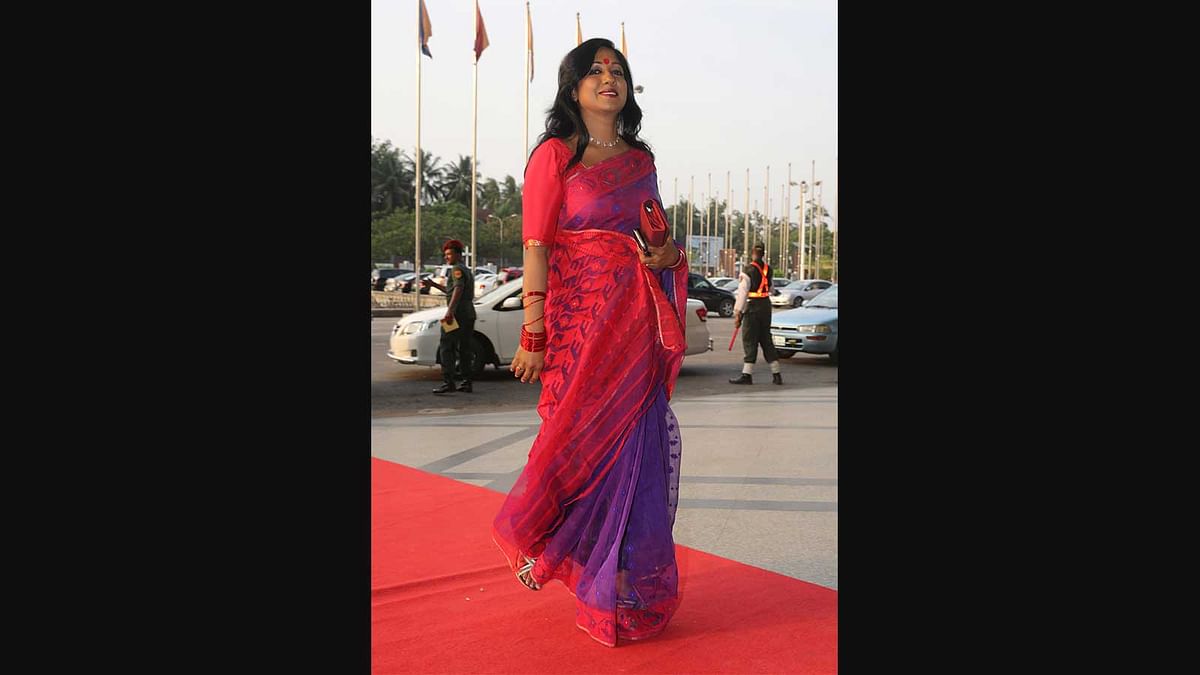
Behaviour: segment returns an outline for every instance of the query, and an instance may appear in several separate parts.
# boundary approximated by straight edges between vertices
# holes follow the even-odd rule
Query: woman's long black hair
[[[573,100],[572,96],[580,81],[590,72],[597,50],[606,47],[613,50],[623,69],[627,90],[627,100],[617,119],[618,135],[631,147],[640,149],[653,157],[653,153],[649,145],[638,138],[643,114],[635,99],[633,79],[627,60],[611,41],[603,38],[595,38],[585,41],[566,54],[560,65],[558,73],[558,89],[553,106],[548,109],[544,133],[540,136],[536,147],[552,138],[566,139],[577,134],[576,153],[566,165],[567,169],[580,162],[591,138],[582,119],[578,102]]]

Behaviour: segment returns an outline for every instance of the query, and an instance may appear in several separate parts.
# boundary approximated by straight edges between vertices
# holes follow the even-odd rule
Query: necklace
[[[619,136],[616,139],[610,142],[603,142],[594,137],[590,138],[590,142],[600,147],[605,148],[611,148],[616,147],[621,140]]]

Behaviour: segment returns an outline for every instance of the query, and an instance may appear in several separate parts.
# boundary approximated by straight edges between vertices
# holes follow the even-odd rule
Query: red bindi
[[[607,65],[610,63],[610,60],[604,57],[603,62],[606,66]]]

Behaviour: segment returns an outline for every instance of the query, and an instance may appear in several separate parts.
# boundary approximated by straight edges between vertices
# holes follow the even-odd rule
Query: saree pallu
[[[571,224],[595,224],[595,198],[582,201],[584,217],[572,219],[567,199],[550,249],[546,311],[547,351],[538,411],[543,421],[525,467],[494,521],[493,536],[515,573],[524,555],[537,558],[532,577],[542,585],[557,578],[576,597],[576,624],[599,642],[615,647],[618,639],[642,639],[662,632],[679,604],[678,578],[672,533],[677,503],[681,446],[679,427],[668,403],[683,357],[687,266],[653,273],[640,262],[631,232],[638,215],[620,211],[609,228],[571,229]],[[601,181],[597,184],[579,183],[606,199],[613,199],[621,186]],[[615,212],[607,207],[599,212],[608,218]]]

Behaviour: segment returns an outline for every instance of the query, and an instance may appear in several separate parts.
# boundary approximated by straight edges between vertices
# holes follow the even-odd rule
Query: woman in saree
[[[526,464],[495,519],[492,536],[520,581],[534,591],[554,579],[563,583],[576,599],[576,625],[605,646],[655,636],[665,628],[679,604],[678,577],[672,532],[677,504],[681,447],[679,426],[668,404],[684,354],[687,265],[683,252],[669,238],[663,246],[641,250],[631,233],[639,226],[641,204],[650,198],[660,203],[652,151],[638,136],[642,113],[635,101],[629,65],[609,40],[592,38],[568,53],[559,67],[557,96],[525,172],[523,208],[525,328],[511,369],[521,382],[542,382],[538,411],[542,423]]]

